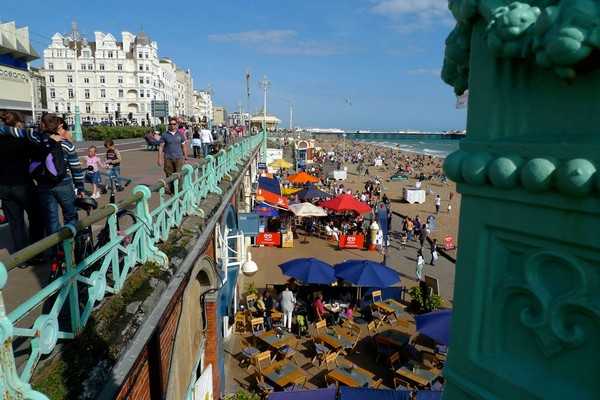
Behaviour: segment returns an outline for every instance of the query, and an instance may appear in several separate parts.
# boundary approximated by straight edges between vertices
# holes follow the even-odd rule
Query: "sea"
[[[363,142],[367,144],[375,144],[400,150],[430,155],[441,157],[445,157],[451,153],[459,149],[460,139],[442,138],[442,133],[418,134],[390,133],[346,133],[346,140],[351,140]],[[342,134],[337,137],[343,141]]]

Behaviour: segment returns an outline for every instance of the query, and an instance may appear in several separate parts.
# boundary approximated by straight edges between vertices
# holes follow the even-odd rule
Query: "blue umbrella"
[[[280,196],[281,196],[281,186],[279,180],[278,180],[274,178],[270,178],[262,176],[258,178],[258,188],[269,191],[269,192],[274,193]]]
[[[256,206],[252,212],[255,213],[259,214],[260,216],[273,217],[278,217],[279,215],[275,209],[269,205],[265,203]]]
[[[396,270],[385,265],[369,260],[349,260],[335,265],[335,276],[346,280],[359,286],[370,286],[380,288],[385,288],[401,281]]]
[[[332,265],[318,259],[310,257],[311,258],[300,258],[288,261],[279,265],[283,273],[288,276],[292,277],[307,283],[320,284],[331,284],[337,280],[334,274],[334,269]]]
[[[442,344],[448,346],[450,341],[450,331],[452,311],[450,310],[441,310],[419,315],[414,317],[416,324],[416,330]]]

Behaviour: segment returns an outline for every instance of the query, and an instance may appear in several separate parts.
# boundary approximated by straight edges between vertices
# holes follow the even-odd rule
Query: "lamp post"
[[[74,141],[79,142],[83,141],[83,135],[81,125],[81,118],[78,100],[78,68],[77,64],[78,56],[78,48],[83,48],[88,46],[87,36],[84,34],[80,36],[78,29],[78,25],[75,21],[71,23],[72,30],[70,34],[63,37],[63,46],[70,48],[70,43],[73,42],[74,56],[74,80],[75,86],[74,90],[75,110],[75,116],[73,136]],[[81,37],[81,43],[78,42]]]
[[[346,135],[344,132],[343,137],[343,146],[342,163],[342,167],[345,163],[345,147],[346,139]]]
[[[289,103],[289,126],[290,132],[294,133],[293,132],[293,107],[292,103],[290,99],[286,97],[283,97],[282,100],[290,102]]]
[[[262,158],[263,162],[267,162],[267,120],[266,116],[267,96],[267,88],[270,88],[271,83],[268,79],[265,73],[263,80],[259,82],[259,87],[263,86],[264,92],[263,115],[263,151]]]

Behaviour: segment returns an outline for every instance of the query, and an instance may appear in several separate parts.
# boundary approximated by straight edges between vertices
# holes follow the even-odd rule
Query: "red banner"
[[[455,248],[455,245],[454,247],[452,236],[448,235],[446,236],[444,236],[444,240],[445,248],[446,250],[450,250]]]
[[[281,242],[281,234],[277,232],[260,232],[256,238],[256,245],[276,246],[280,246]]]
[[[364,235],[340,235],[339,242],[339,248],[358,248],[362,249],[364,246]]]

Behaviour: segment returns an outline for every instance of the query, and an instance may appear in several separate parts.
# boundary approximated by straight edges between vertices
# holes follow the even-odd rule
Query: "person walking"
[[[416,271],[416,275],[420,282],[421,281],[423,280],[423,272],[422,272],[424,265],[424,259],[421,248],[417,252]]]
[[[427,224],[422,224],[419,236],[420,248],[422,249],[427,238],[429,233],[429,230]]]
[[[435,201],[435,214],[439,214],[439,211],[441,207],[441,199],[439,195],[437,195]]]
[[[29,163],[29,142],[15,137],[0,135],[0,176],[0,200],[2,200],[2,208],[6,217],[13,244],[14,252],[19,251],[44,237],[42,217],[35,185],[28,171]],[[21,128],[25,125],[22,118],[17,112],[7,112],[0,115],[7,126]],[[37,257],[29,261],[33,263],[40,263],[44,261],[42,257]],[[18,266],[25,269],[29,264],[23,263]],[[28,230],[25,219],[25,212],[29,223]]]
[[[283,326],[288,329],[286,330],[291,333],[292,321],[292,314],[295,307],[295,303],[294,296],[290,288],[289,284],[286,284],[284,290],[281,294],[281,300],[280,304],[281,306],[281,310],[283,314]]]
[[[437,247],[437,239],[433,239],[432,243],[431,244],[431,260],[430,265],[432,266],[436,265],[434,263],[437,258],[438,258]]]
[[[161,136],[160,143],[158,150],[158,159],[157,163],[159,167],[163,166],[167,178],[176,173],[180,172],[183,165],[187,160],[186,140],[185,135],[178,131],[178,124],[176,118],[170,118],[169,123],[168,130]],[[171,194],[175,194],[174,185],[172,182],[170,188]]]
[[[102,194],[107,193],[108,189],[111,185],[111,181],[110,177],[120,177],[120,173],[121,159],[120,152],[116,148],[114,143],[111,139],[107,139],[104,143],[104,147],[106,148],[105,160],[105,164],[106,172],[109,177],[105,181],[105,187],[101,192]],[[116,188],[120,191],[124,189],[118,182]]]
[[[206,129],[202,129],[201,132],[201,137],[202,147],[203,157],[206,158],[206,157],[209,153],[209,145],[210,145],[214,142],[212,134],[210,130]]]

